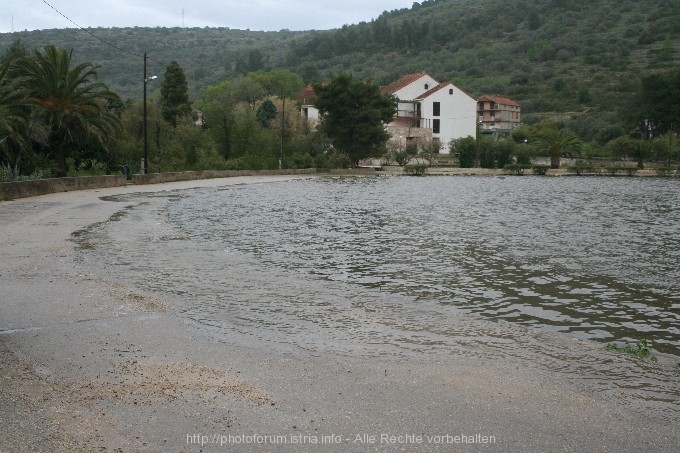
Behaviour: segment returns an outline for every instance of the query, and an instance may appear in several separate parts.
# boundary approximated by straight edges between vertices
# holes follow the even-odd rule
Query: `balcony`
[[[395,117],[398,118],[407,118],[416,120],[420,119],[420,112],[418,112],[414,110],[402,109],[398,109]]]

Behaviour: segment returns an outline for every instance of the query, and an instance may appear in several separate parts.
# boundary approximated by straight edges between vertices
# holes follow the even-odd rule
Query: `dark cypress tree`
[[[176,127],[178,117],[179,118],[186,115],[190,115],[192,110],[188,95],[188,84],[184,73],[181,67],[176,61],[172,61],[167,67],[161,87],[161,109],[163,118],[169,123]]]
[[[370,81],[354,82],[351,75],[340,75],[327,84],[315,84],[314,89],[317,96],[315,103],[322,116],[321,128],[332,140],[335,147],[348,155],[355,166],[360,160],[381,155],[390,134],[385,129],[384,124],[390,121],[396,112],[397,102],[393,96],[380,93],[379,87]]]
[[[273,102],[269,99],[267,99],[259,106],[256,112],[256,118],[259,124],[264,128],[270,128],[272,120],[276,118],[277,114],[277,109]]]

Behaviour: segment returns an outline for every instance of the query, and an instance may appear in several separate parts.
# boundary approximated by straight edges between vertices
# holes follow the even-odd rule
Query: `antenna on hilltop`
[[[183,7],[182,9],[182,28],[186,27],[185,26],[184,17],[185,19],[185,11]]]
[[[12,14],[11,17],[11,32],[14,33],[14,18]]]

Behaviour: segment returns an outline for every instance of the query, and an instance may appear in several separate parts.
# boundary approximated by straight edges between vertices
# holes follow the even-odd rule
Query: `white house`
[[[301,113],[303,117],[308,119],[312,124],[317,124],[319,120],[319,111],[313,104],[314,100],[316,97],[312,85],[307,85],[304,90],[301,96]]]
[[[396,96],[398,100],[398,112],[393,120],[387,127],[391,134],[393,140],[402,144],[415,143],[421,140],[431,140],[439,143],[441,153],[449,153],[448,143],[452,140],[469,136],[476,137],[477,131],[477,101],[450,82],[440,83],[428,74],[424,73],[416,73],[407,75],[383,88],[383,92]]]
[[[380,89],[384,93],[394,95],[398,100],[398,109],[394,118],[386,127],[391,136],[391,140],[403,145],[413,143],[432,141],[439,144],[441,153],[449,154],[448,144],[451,140],[468,136],[477,137],[477,101],[449,82],[441,83],[426,73],[416,73],[407,75]],[[319,121],[319,111],[313,106],[314,92],[309,85],[302,94],[301,105],[301,114],[313,122]]]

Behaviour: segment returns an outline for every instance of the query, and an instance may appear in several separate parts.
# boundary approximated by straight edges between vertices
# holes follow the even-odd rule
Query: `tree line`
[[[339,74],[326,83],[313,84],[317,97],[314,102],[324,117],[317,128],[299,113],[299,94],[304,87],[302,77],[288,70],[257,71],[206,87],[194,103],[189,98],[187,77],[179,64],[173,60],[167,67],[160,85],[160,97],[147,102],[146,122],[149,152],[149,169],[154,172],[211,169],[259,169],[351,166],[368,157],[387,156],[389,160],[406,161],[412,157],[437,154],[427,143],[415,148],[397,149],[388,143],[389,137],[384,128],[394,114],[396,99],[381,93],[379,87],[369,79],[359,80],[348,74]],[[42,50],[27,51],[18,40],[0,59],[0,161],[4,179],[124,172],[128,174],[139,171],[144,135],[144,103],[122,100],[97,79],[97,65],[90,63],[73,64],[73,52],[47,44]],[[558,167],[562,156],[633,158],[641,168],[646,160],[654,159],[670,165],[677,160],[680,125],[680,114],[672,107],[680,104],[680,69],[644,77],[627,119],[635,128],[599,147],[582,140],[561,121],[544,121],[518,129],[506,140],[488,141],[471,137],[449,144],[461,166],[503,167],[506,163],[524,161],[536,155],[550,156],[552,167]]]
[[[621,136],[608,142],[605,146],[594,149],[559,122],[546,121],[530,126],[523,126],[515,130],[508,136],[497,139],[467,137],[453,141],[450,145],[450,152],[458,159],[460,167],[504,168],[512,164],[529,165],[538,157],[545,157],[550,159],[550,168],[556,169],[561,167],[561,159],[565,157],[573,159],[586,159],[597,158],[601,159],[635,161],[637,170],[645,168],[645,162],[654,161],[656,165],[669,170],[677,163],[680,156],[680,135],[672,129],[652,138],[645,138],[639,133]],[[418,157],[419,153],[415,149],[411,156]]]
[[[0,60],[0,161],[5,179],[111,173],[122,171],[128,175],[140,171],[146,121],[149,172],[215,169],[272,169],[276,168],[345,167],[357,164],[361,157],[381,154],[386,136],[381,124],[392,116],[395,101],[380,94],[378,87],[368,82],[352,82],[350,76],[340,90],[327,95],[323,91],[336,85],[318,86],[320,107],[327,112],[334,110],[334,96],[353,96],[362,102],[379,104],[384,111],[375,118],[364,108],[366,117],[356,120],[351,117],[363,109],[327,114],[329,118],[340,117],[332,127],[332,120],[317,129],[300,114],[299,95],[304,87],[301,77],[287,70],[258,71],[204,88],[198,101],[189,102],[187,77],[175,60],[168,65],[160,85],[160,99],[147,101],[146,110],[143,103],[130,101],[124,102],[97,79],[98,66],[90,63],[73,64],[71,52],[48,44],[41,50],[27,51],[18,40]]]

